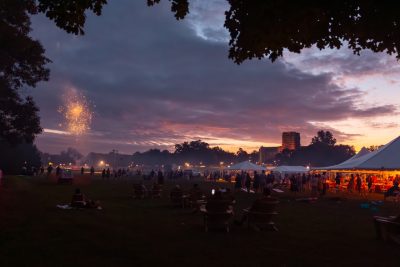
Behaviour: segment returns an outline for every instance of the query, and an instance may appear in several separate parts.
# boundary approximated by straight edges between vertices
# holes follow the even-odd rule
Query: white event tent
[[[370,151],[364,147],[362,147],[362,148],[357,154],[343,162],[339,164],[331,166],[326,167],[314,168],[313,169],[319,170],[317,169],[328,170],[334,170],[349,169],[353,169],[357,164],[358,161],[359,163],[359,158],[360,158],[370,153]]]
[[[278,172],[282,174],[299,173],[305,173],[309,171],[309,169],[303,166],[289,166],[281,165],[283,166],[279,166],[271,170],[274,172]]]
[[[377,150],[372,152],[367,152],[366,149],[362,149],[358,154],[342,163],[336,165],[325,167],[315,168],[321,170],[400,170],[400,136],[399,136],[384,146]]]
[[[225,169],[230,170],[235,170],[252,171],[259,171],[266,170],[266,168],[262,166],[254,164],[248,161],[245,161],[238,163],[234,165],[230,166]]]

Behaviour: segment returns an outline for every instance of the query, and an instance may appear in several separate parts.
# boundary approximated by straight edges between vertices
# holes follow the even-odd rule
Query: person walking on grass
[[[235,191],[238,192],[241,190],[242,186],[242,181],[243,177],[242,173],[237,172],[239,173],[236,174],[235,185]]]
[[[315,174],[311,176],[311,194],[313,197],[317,196],[318,188],[318,176]]]
[[[251,185],[251,178],[248,172],[246,174],[245,185],[247,192],[250,193]]]
[[[254,170],[254,175],[253,188],[256,194],[257,192],[258,194],[258,190],[260,186],[260,175],[255,171]]]
[[[362,182],[361,178],[359,174],[357,174],[356,177],[356,190],[357,190],[359,194],[361,194]]]
[[[368,188],[368,193],[371,193],[372,191],[373,180],[371,175],[368,175],[366,179],[367,184]]]
[[[351,174],[349,182],[347,188],[350,193],[352,193],[354,188],[355,178],[353,174]]]
[[[260,180],[259,184],[260,182],[260,186],[261,192],[266,186],[267,174],[266,176],[265,171],[266,170],[262,170],[262,172],[259,179]]]

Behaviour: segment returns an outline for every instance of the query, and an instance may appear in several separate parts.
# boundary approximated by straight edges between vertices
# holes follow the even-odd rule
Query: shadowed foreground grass
[[[280,232],[257,232],[234,225],[230,234],[219,231],[204,233],[201,214],[192,214],[190,210],[172,207],[168,199],[168,190],[174,184],[166,183],[163,199],[133,200],[132,195],[132,181],[104,181],[86,176],[76,179],[75,185],[58,185],[53,181],[43,178],[17,177],[6,177],[0,187],[0,266],[193,266],[400,266],[399,247],[376,240],[371,217],[375,214],[386,215],[398,214],[399,208],[398,203],[387,203],[376,213],[368,209],[360,209],[361,200],[347,198],[340,201],[333,201],[329,196],[312,204],[293,201],[295,196],[288,193],[280,195],[279,215],[275,219]],[[101,200],[104,210],[62,210],[55,208],[56,204],[69,203],[75,187],[80,187],[85,194],[91,198]],[[248,207],[255,198],[254,194],[237,193],[236,217],[240,218],[242,208]],[[201,182],[200,187],[208,191],[214,184]],[[183,187],[189,188],[191,184],[187,183]]]

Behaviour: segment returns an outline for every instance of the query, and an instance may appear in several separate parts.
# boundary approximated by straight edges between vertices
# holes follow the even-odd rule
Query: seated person
[[[87,208],[100,209],[101,211],[102,207],[100,205],[100,201],[89,200],[88,202],[87,200],[85,207]]]
[[[232,211],[231,201],[227,200],[223,195],[223,194],[220,190],[216,190],[214,194],[210,197],[205,206],[205,210],[208,212],[227,212],[231,213]]]
[[[189,195],[192,200],[198,200],[202,198],[203,198],[204,194],[202,190],[199,188],[198,184],[194,184],[193,186],[188,192]]]
[[[83,194],[81,192],[79,188],[77,188],[72,198],[71,205],[71,207],[82,208],[92,208],[101,209],[99,201],[94,201],[89,199]]]
[[[147,194],[147,189],[145,185],[144,185],[142,181],[140,184],[135,184],[133,185],[134,189],[134,197],[137,198],[144,198]]]
[[[253,211],[258,211],[258,210],[262,211],[265,205],[263,204],[269,204],[272,202],[276,202],[279,200],[271,196],[271,192],[269,188],[264,188],[263,191],[263,197],[255,200],[251,207],[249,208],[248,209],[248,210]]]
[[[395,196],[397,197],[399,194],[400,193],[399,184],[397,181],[395,181],[392,187],[388,189],[386,193],[384,195],[384,200],[386,200],[386,197]]]
[[[246,212],[245,213],[241,219],[241,220],[235,222],[240,225],[244,223],[247,220],[249,211],[250,212],[263,212],[268,209],[270,209],[270,205],[272,204],[276,204],[278,203],[278,199],[271,196],[271,192],[269,188],[264,188],[263,191],[263,196],[260,198],[255,200],[251,207],[248,208],[244,210]]]
[[[170,195],[170,197],[172,201],[172,202],[177,203],[182,203],[183,206],[184,206],[184,202],[183,204],[182,202],[183,196],[183,191],[179,185],[177,185],[171,190]]]
[[[154,182],[152,186],[152,190],[155,191],[160,191],[161,189],[161,185],[155,182]]]
[[[228,200],[231,204],[235,204],[236,203],[235,198],[230,189],[231,188],[225,188],[221,189],[217,189],[218,192],[219,190],[222,194],[222,196],[227,202]]]
[[[200,188],[199,188],[198,184],[193,184],[193,187],[189,190],[189,194],[197,194],[195,195],[203,194]]]
[[[85,195],[81,193],[80,189],[78,187],[75,191],[74,195],[73,195],[71,203],[71,207],[75,207],[82,208],[86,206],[86,202],[87,202]]]
[[[179,185],[176,185],[171,191],[170,195],[172,196],[173,195],[183,195],[183,191]]]
[[[155,181],[153,184],[151,194],[152,192],[152,197],[161,197],[161,192],[162,190],[160,184],[156,183]]]

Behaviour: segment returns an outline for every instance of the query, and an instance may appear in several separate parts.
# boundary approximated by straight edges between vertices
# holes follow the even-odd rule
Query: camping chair
[[[146,191],[142,184],[134,184],[134,198],[137,199],[141,199],[145,198],[146,192]]]
[[[233,216],[233,209],[229,201],[223,200],[211,200],[204,206],[200,208],[204,215],[204,222],[205,232],[208,232],[209,228],[224,228],[228,232],[230,231],[229,224],[230,226],[230,221]]]
[[[151,197],[154,198],[161,198],[162,190],[161,186],[159,185],[154,185],[151,191]]]
[[[192,193],[191,191],[186,199],[185,199],[187,203],[186,203],[189,207],[194,208],[195,211],[198,211],[201,205],[205,205],[206,203],[206,201],[202,192],[200,191],[192,191]]]
[[[172,190],[170,193],[170,198],[172,202],[175,206],[182,206],[184,209],[185,204],[184,202],[183,191],[179,190]]]
[[[250,208],[242,210],[246,213],[245,214],[248,228],[252,225],[256,230],[271,229],[275,231],[279,231],[278,230],[273,221],[273,217],[278,214],[276,210],[276,206],[280,202],[276,200],[269,201],[257,202]]]
[[[398,217],[383,217],[375,216],[374,219],[374,224],[377,237],[377,239],[381,239],[385,241],[386,242],[390,242],[392,241],[398,244],[400,244],[400,223]]]

